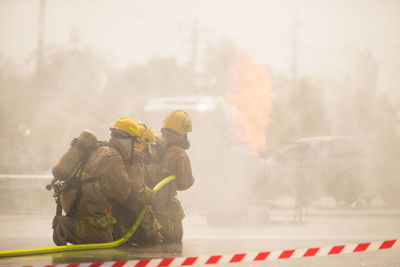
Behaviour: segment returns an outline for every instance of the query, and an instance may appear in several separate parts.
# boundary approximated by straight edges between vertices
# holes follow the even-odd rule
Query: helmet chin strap
[[[131,140],[131,150],[130,161],[130,165],[133,165],[134,153],[134,146],[136,141],[136,137],[132,137]]]
[[[151,162],[152,158],[151,144],[150,146],[150,144],[146,144],[145,150],[144,151],[146,156],[146,160],[147,162]]]

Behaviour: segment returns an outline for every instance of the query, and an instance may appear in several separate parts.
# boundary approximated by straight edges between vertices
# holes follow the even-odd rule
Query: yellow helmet
[[[146,147],[147,145],[155,142],[156,140],[155,134],[154,133],[151,129],[150,127],[143,123],[138,123],[139,131],[139,136],[138,141],[139,142],[135,143],[135,147],[143,151]]]
[[[182,110],[175,110],[166,116],[166,117],[163,122],[162,128],[167,128],[171,129],[175,131],[181,135],[185,135],[187,132],[191,132],[192,130],[192,122],[190,117],[187,113]]]
[[[125,133],[130,135],[132,137],[138,137],[139,135],[139,128],[138,124],[134,122],[131,118],[127,117],[121,117],[115,121],[113,125],[110,129],[112,130],[110,131],[116,131],[120,132],[121,131]]]

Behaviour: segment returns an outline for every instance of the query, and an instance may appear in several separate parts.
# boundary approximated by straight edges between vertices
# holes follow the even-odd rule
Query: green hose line
[[[29,255],[33,255],[50,253],[59,252],[71,251],[86,250],[100,249],[117,247],[123,244],[130,239],[137,229],[141,222],[149,206],[150,205],[146,204],[142,208],[136,220],[132,226],[129,230],[124,236],[117,240],[112,242],[104,243],[85,244],[73,245],[61,246],[44,248],[28,249],[22,250],[0,251],[0,258],[9,257]],[[174,174],[165,178],[156,185],[153,189],[154,193],[158,192],[161,188],[171,181],[177,177]]]

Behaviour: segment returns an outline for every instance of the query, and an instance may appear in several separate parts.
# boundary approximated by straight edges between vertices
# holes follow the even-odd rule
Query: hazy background
[[[186,109],[193,118],[193,133],[189,134],[192,146],[188,153],[191,158],[196,185],[182,196],[187,210],[205,210],[217,203],[239,207],[237,203],[265,207],[284,204],[283,196],[293,201],[308,188],[313,192],[311,202],[329,199],[330,207],[351,207],[361,197],[374,202],[367,207],[399,207],[398,156],[400,151],[399,134],[400,33],[400,2],[395,0],[344,1],[260,1],[84,1],[60,0],[44,1],[0,0],[0,174],[49,174],[54,164],[82,129],[91,129],[101,139],[108,138],[108,129],[117,117],[127,115],[139,122],[146,122],[158,133],[163,118],[169,111],[150,112],[145,110],[146,101],[160,97],[209,96],[221,98],[224,104],[206,112]],[[316,136],[352,136],[367,141],[361,146],[369,151],[368,157],[362,159],[362,170],[330,177],[313,175],[310,181],[298,183],[297,174],[288,179],[271,176],[273,158],[282,147],[295,139]],[[305,159],[313,166],[319,165],[312,160],[320,157],[318,148],[314,155],[296,157],[296,171]],[[177,99],[177,105],[186,101]],[[355,163],[348,160],[350,168]]]

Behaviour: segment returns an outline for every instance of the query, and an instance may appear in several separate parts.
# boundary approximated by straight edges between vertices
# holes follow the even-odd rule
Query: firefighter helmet
[[[175,110],[173,111],[167,115],[163,122],[162,128],[167,128],[171,129],[175,131],[181,135],[185,135],[187,132],[191,132],[192,130],[192,122],[190,117],[187,113],[182,110]]]
[[[155,142],[156,140],[155,134],[154,133],[150,127],[143,123],[138,123],[139,130],[139,134],[138,141],[139,142],[135,143],[135,147],[143,151],[146,147],[148,145]]]
[[[139,129],[138,124],[134,122],[131,118],[127,117],[121,117],[115,121],[113,125],[110,129],[113,133],[115,131],[120,133],[122,132],[129,135],[125,137],[138,137],[139,135]]]

